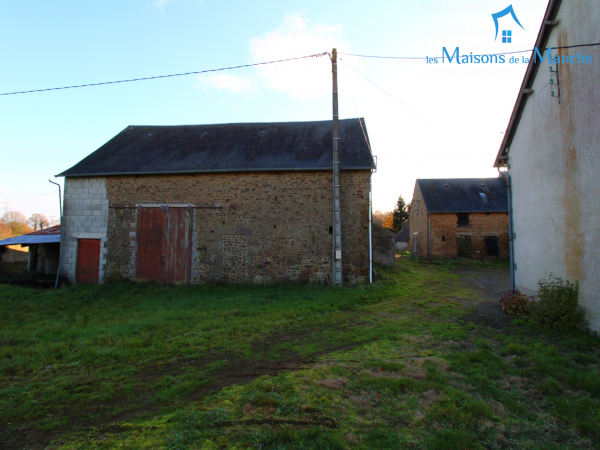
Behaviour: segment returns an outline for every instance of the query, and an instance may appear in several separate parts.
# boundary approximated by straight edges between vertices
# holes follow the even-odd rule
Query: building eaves
[[[13,245],[27,245],[51,243],[59,243],[61,235],[60,229],[60,225],[51,227],[38,231],[22,235],[0,240],[0,246]]]
[[[538,70],[540,66],[540,62],[535,57],[535,48],[530,57],[529,63],[518,94],[506,131],[495,161],[494,167],[500,167],[505,165],[508,158],[509,149],[513,138],[520,121],[522,114],[531,91],[530,92]],[[552,30],[552,25],[548,23],[556,19],[562,0],[549,0],[545,14],[536,40],[535,47],[541,50],[545,48]]]

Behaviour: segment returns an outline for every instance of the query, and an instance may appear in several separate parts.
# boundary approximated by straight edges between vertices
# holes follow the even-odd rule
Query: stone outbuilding
[[[466,179],[417,179],[410,209],[410,234],[409,249],[414,254],[430,259],[440,258],[509,259],[508,222],[508,209],[506,183],[503,178],[470,178]]]
[[[333,177],[332,172],[332,121],[313,122],[228,124],[177,126],[130,126],[100,148],[60,175],[65,177],[64,211],[61,246],[61,274],[72,282],[91,283],[122,278],[157,281],[163,283],[198,283],[216,281],[243,283],[265,283],[299,281],[328,282],[331,276],[333,239],[332,232]],[[369,202],[371,173],[375,167],[363,119],[340,120],[342,239],[343,278],[346,284],[368,281],[370,262],[369,229]]]
[[[405,251],[409,248],[410,236],[410,230],[407,226],[407,228],[404,228],[397,233],[395,237],[396,249],[399,250],[405,250]]]
[[[521,85],[515,93],[515,104],[494,164],[509,177],[512,202],[513,250],[512,287],[530,296],[538,290],[538,282],[552,275],[573,282],[579,282],[579,300],[591,329],[600,332],[600,94],[598,87],[600,76],[600,33],[600,2],[593,0],[562,1],[549,0],[535,44],[540,54],[532,53]]]

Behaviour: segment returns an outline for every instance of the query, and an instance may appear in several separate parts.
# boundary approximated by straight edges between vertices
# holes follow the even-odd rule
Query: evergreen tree
[[[408,222],[409,219],[410,205],[406,205],[406,204],[402,196],[400,195],[397,201],[396,206],[392,213],[393,220],[391,228],[396,232],[398,232],[403,228],[404,224]]]

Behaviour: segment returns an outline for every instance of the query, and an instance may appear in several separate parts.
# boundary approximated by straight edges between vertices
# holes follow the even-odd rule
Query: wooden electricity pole
[[[342,237],[341,214],[340,187],[340,168],[339,145],[339,125],[338,102],[337,62],[337,49],[334,48],[332,53],[333,93],[333,262],[332,266],[333,274],[333,286],[342,286]]]

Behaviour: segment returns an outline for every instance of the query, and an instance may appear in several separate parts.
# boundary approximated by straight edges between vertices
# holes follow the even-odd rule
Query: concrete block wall
[[[106,178],[69,177],[65,179],[63,209],[63,217],[61,229],[60,270],[62,276],[67,277],[72,283],[76,282],[77,253],[78,239],[101,239],[99,277],[101,283],[104,276],[104,267],[106,263],[106,252],[108,209],[109,202],[107,197],[106,184]]]

